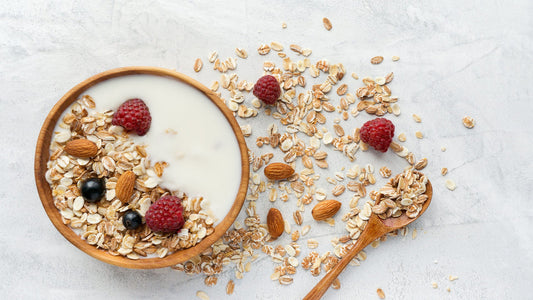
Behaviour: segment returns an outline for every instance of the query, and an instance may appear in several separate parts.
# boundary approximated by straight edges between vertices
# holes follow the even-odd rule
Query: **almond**
[[[122,202],[125,203],[129,201],[133,193],[134,185],[135,185],[136,175],[131,171],[127,171],[121,175],[118,180],[115,189],[117,198]]]
[[[278,209],[274,208],[271,208],[268,213],[267,216],[267,224],[268,230],[272,238],[272,239],[276,239],[283,233],[284,229],[284,220],[281,213]]]
[[[83,158],[88,158],[96,155],[98,151],[97,145],[93,142],[89,140],[85,139],[77,139],[67,142],[65,147],[65,151],[69,154],[76,157]]]
[[[284,163],[272,163],[265,167],[264,172],[265,176],[268,178],[272,180],[280,180],[285,179],[289,177],[293,174],[294,174],[294,170],[291,166]]]
[[[312,215],[315,220],[320,221],[332,217],[337,213],[341,206],[341,202],[334,200],[325,200],[323,201],[318,203],[312,210]]]

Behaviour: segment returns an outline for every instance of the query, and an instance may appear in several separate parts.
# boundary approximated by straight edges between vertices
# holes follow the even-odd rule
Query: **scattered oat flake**
[[[210,86],[209,89],[215,92],[219,89],[219,83],[218,81],[214,81]]]
[[[237,56],[241,58],[246,59],[248,56],[247,51],[245,49],[241,48],[236,48],[235,51]]]
[[[285,285],[291,284],[293,282],[293,278],[287,275],[282,275],[284,276],[280,276],[279,281],[280,284]]]
[[[258,48],[258,53],[261,55],[265,55],[269,53],[271,49],[269,45],[263,44]]]
[[[311,228],[310,225],[305,225],[302,229],[302,234],[300,235],[304,236],[309,232]]]
[[[452,191],[456,189],[456,185],[454,181],[450,179],[449,179],[445,181],[445,185],[448,189]]]
[[[444,176],[447,174],[448,170],[448,169],[444,167],[444,168],[441,169],[441,175]]]
[[[384,178],[389,178],[391,176],[392,172],[388,167],[384,166],[379,170],[380,175]]]
[[[400,133],[398,136],[398,140],[401,142],[405,142],[406,140],[406,134],[404,133]]]
[[[384,291],[380,288],[378,288],[376,292],[377,292],[378,297],[381,299],[385,299],[385,295]]]
[[[397,61],[401,58],[399,56],[392,56],[392,61]]]
[[[451,289],[449,287],[445,290],[447,290],[447,292],[451,292]]]
[[[337,277],[333,282],[332,284],[332,288],[335,289],[340,289],[340,281]]]
[[[284,48],[282,44],[278,42],[274,41],[270,44],[271,49],[272,49],[279,52],[279,51],[283,51]]]
[[[431,284],[434,289],[437,289],[438,288],[438,284],[434,281],[432,281]]]
[[[442,146],[441,149],[442,152],[445,152],[446,151],[446,147]]]
[[[417,235],[417,229],[415,229],[417,228],[413,229],[412,234],[412,238],[413,240],[416,239]]]
[[[415,121],[415,122],[420,123],[421,123],[421,119],[417,114],[413,114],[412,116]]]
[[[283,29],[287,28],[287,24],[284,22],[283,21],[281,25]]]
[[[195,61],[194,66],[194,70],[195,72],[199,72],[202,68],[203,67],[203,63],[201,59],[199,58],[198,57]]]
[[[287,234],[291,234],[291,228],[290,223],[286,220],[284,220],[284,229]]]
[[[475,125],[475,121],[472,117],[468,116],[464,116],[462,120],[463,124],[465,127],[470,129],[474,127]]]
[[[332,25],[330,20],[328,18],[324,17],[323,20],[323,24],[326,29],[326,30],[330,31],[332,29]]]
[[[280,276],[280,273],[281,272],[277,271],[270,275],[271,280],[276,281],[274,280],[278,280]]]
[[[418,170],[420,170],[424,169],[427,165],[428,161],[427,158],[423,158],[420,160],[415,164],[414,163],[414,168]]]
[[[307,245],[309,249],[313,249],[317,248],[319,244],[317,240],[313,239],[308,239],[307,241]]]
[[[235,285],[233,281],[234,280],[229,280],[229,281],[226,287],[226,293],[229,295],[233,294]]]
[[[381,56],[376,56],[372,58],[371,59],[371,63],[374,64],[380,64],[383,60],[384,58]]]
[[[454,281],[460,278],[457,276],[449,275],[449,281]]]
[[[208,300],[210,299],[209,297],[205,292],[201,291],[197,291],[196,296],[200,299],[204,300]]]
[[[400,107],[397,103],[394,103],[391,108],[392,108],[392,111],[394,115],[399,116],[401,112]]]
[[[416,137],[420,139],[424,138],[423,137],[423,136],[422,132],[418,131],[416,131],[415,134]]]
[[[211,52],[210,52],[208,56],[208,60],[210,63],[214,63],[214,62],[217,58],[218,57],[218,53],[217,51],[213,51]]]
[[[300,53],[301,55],[302,51],[302,47],[296,44],[291,44],[290,47],[291,50],[297,53]]]
[[[359,76],[355,73],[351,73],[351,76],[356,80],[360,79],[359,78]]]

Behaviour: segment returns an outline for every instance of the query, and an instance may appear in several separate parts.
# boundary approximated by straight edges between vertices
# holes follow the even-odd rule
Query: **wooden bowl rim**
[[[215,93],[197,81],[183,74],[165,68],[141,66],[132,66],[113,69],[97,74],[81,82],[66,93],[54,106],[46,118],[40,131],[36,147],[34,171],[36,184],[41,202],[50,220],[60,233],[77,248],[97,259],[113,265],[127,268],[148,269],[167,267],[186,261],[201,253],[222,237],[233,223],[240,212],[244,203],[247,191],[249,178],[249,166],[248,151],[244,137],[236,120],[232,113]],[[175,252],[163,258],[143,258],[134,260],[121,256],[114,256],[103,250],[89,244],[79,236],[67,225],[63,224],[59,210],[54,205],[50,187],[45,178],[49,156],[49,148],[54,127],[62,113],[85,91],[92,86],[105,80],[117,77],[138,74],[147,74],[176,79],[193,87],[204,93],[218,108],[223,114],[231,126],[239,146],[241,157],[241,180],[235,201],[224,219],[215,227],[215,231],[193,247]]]

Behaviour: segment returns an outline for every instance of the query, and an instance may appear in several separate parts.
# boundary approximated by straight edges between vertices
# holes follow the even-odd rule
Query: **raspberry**
[[[112,124],[120,126],[129,131],[134,131],[140,136],[145,135],[149,129],[151,124],[151,116],[148,108],[142,99],[131,99],[121,104],[117,111],[114,115],[112,120]]]
[[[260,78],[259,78],[255,85],[254,84],[253,94],[261,100],[266,104],[274,104],[281,94],[280,86],[277,80],[274,76],[270,75],[266,75]]]
[[[386,152],[391,142],[394,135],[394,130],[395,128],[393,124],[390,120],[383,118],[376,118],[376,119],[366,122],[362,127],[360,131],[361,140],[369,145],[373,147],[378,151],[382,152]]]
[[[184,223],[182,200],[175,196],[166,195],[162,197],[150,206],[145,216],[147,226],[154,232],[169,233],[174,233],[183,227]]]

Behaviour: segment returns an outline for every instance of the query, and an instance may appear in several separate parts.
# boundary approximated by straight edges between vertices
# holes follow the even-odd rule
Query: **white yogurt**
[[[92,96],[96,104],[95,110],[102,112],[110,109],[116,111],[123,102],[132,98],[141,98],[149,108],[152,118],[151,127],[145,136],[138,136],[133,133],[129,135],[135,143],[147,145],[146,149],[151,158],[152,163],[165,160],[169,166],[165,168],[160,186],[172,190],[179,190],[191,197],[203,197],[213,215],[218,221],[222,220],[229,211],[237,195],[241,177],[241,160],[239,146],[231,127],[222,113],[202,92],[178,80],[154,75],[129,75],[106,80],[90,88],[82,93]]]

